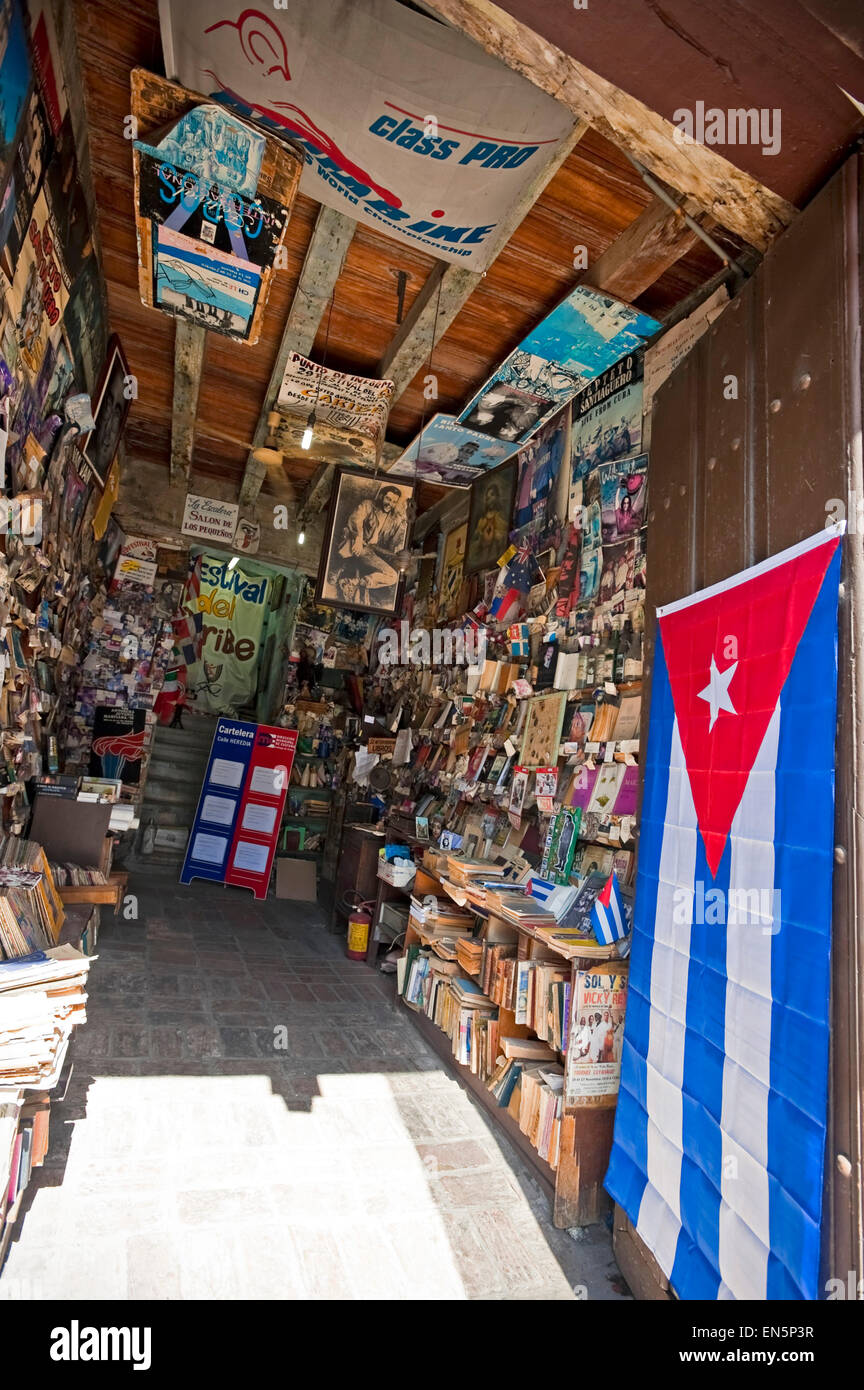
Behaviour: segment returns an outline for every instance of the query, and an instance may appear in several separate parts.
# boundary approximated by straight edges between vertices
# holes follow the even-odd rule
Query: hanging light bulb
[[[297,539],[298,545],[302,546],[305,542],[305,531],[301,526]]]
[[[314,426],[316,422],[316,417],[314,408],[310,413],[301,441],[301,449],[308,450],[311,446],[314,435]]]
[[[227,567],[228,571],[232,571],[237,565],[239,561],[239,556],[233,556],[229,562]]]

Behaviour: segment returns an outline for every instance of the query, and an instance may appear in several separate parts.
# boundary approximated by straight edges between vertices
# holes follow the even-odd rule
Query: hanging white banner
[[[483,271],[498,248],[498,224],[526,187],[537,179],[574,123],[571,113],[460,34],[392,0],[321,0],[282,8],[253,9],[239,0],[159,0],[166,74],[274,133],[300,142],[307,155],[300,190],[314,199],[441,258]]]

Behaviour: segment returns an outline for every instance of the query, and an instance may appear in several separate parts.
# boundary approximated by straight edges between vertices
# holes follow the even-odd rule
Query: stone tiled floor
[[[429,1049],[393,996],[394,983],[345,958],[342,940],[326,935],[318,908],[269,901],[258,905],[243,891],[198,883],[184,888],[163,874],[129,880],[140,906],[137,922],[106,920],[91,975],[89,1020],[73,1041],[74,1072],[65,1100],[53,1109],[51,1153],[30,1188],[0,1284],[0,1298],[40,1298],[616,1299],[624,1292],[605,1226],[572,1235],[552,1228],[548,1200],[528,1166]]]

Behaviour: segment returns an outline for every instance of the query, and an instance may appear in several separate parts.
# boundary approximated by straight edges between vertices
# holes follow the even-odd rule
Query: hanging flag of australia
[[[658,610],[628,1001],[614,1142],[606,1183],[682,1299],[816,1299],[819,1294],[820,1234],[827,1107],[837,665],[837,613],[842,527],[833,527],[714,587]]]

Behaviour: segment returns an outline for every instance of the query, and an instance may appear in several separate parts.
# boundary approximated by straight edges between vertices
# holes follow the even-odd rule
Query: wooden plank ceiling
[[[519,341],[580,279],[573,266],[574,248],[585,245],[590,267],[654,200],[623,152],[590,129],[574,148],[435,347],[433,365],[440,393],[435,408],[455,414]],[[131,143],[124,135],[124,120],[130,108],[130,70],[137,66],[164,73],[156,0],[118,7],[110,0],[74,0],[96,203],[99,216],[111,326],[120,336],[139,387],[126,430],[127,457],[164,465],[167,483],[170,458],[176,326],[169,315],[142,306],[138,296]],[[276,271],[260,340],[254,347],[236,344],[216,333],[207,334],[191,464],[197,481],[209,477],[235,481],[239,493],[249,450],[237,441],[252,442],[319,209],[318,203],[300,194],[292,212],[286,236],[287,269]],[[326,365],[372,377],[397,331],[397,273],[407,273],[404,315],[437,265],[431,256],[358,225],[335,288]],[[699,241],[636,298],[635,304],[662,319],[720,269],[719,259]],[[431,410],[423,395],[424,366],[393,406],[387,439],[402,446],[414,437]],[[299,450],[282,465],[296,492],[302,492],[318,465]],[[442,495],[442,489],[424,485],[417,498],[421,512]],[[310,356],[323,361],[327,316],[325,312]],[[735,256],[741,245],[732,235],[712,226],[712,234]],[[268,476],[261,492],[275,491]]]

